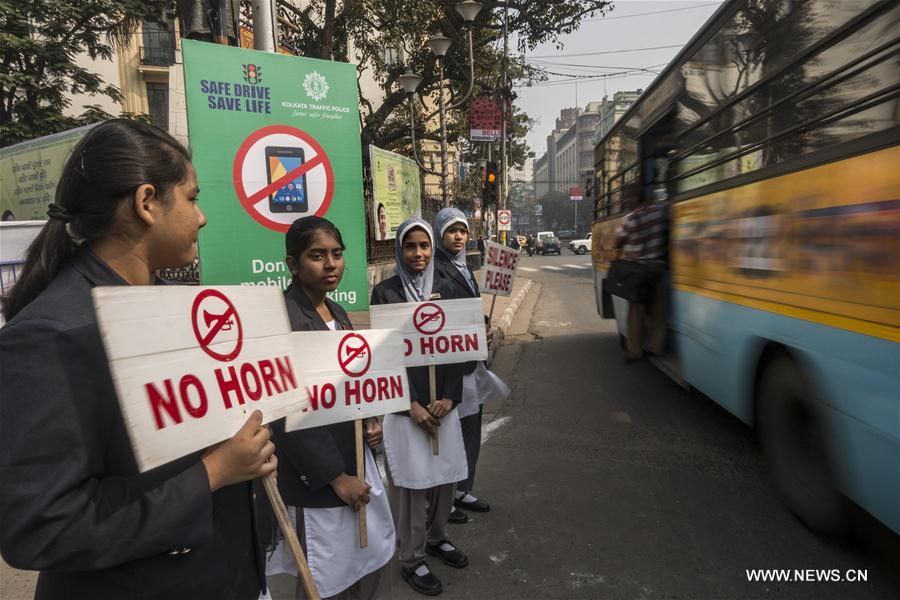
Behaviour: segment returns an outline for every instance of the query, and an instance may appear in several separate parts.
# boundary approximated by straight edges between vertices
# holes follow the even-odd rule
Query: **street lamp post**
[[[415,126],[413,96],[422,78],[409,70],[398,79],[408,96],[413,154],[414,160],[425,173],[439,177],[441,182],[442,202],[444,207],[450,207],[448,160],[447,111],[459,108],[470,98],[474,85],[474,67],[472,23],[482,7],[480,3],[470,0],[458,3],[455,8],[468,26],[468,43],[469,77],[467,92],[460,100],[448,106],[444,96],[444,81],[445,77],[443,59],[453,40],[439,32],[425,42],[437,59],[439,79],[438,100],[438,109],[425,117],[422,122],[426,123],[437,114],[439,118],[440,128],[441,165],[440,172],[424,167],[418,156],[415,144]]]

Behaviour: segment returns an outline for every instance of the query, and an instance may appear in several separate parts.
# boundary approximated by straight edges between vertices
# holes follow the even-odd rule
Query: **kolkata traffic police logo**
[[[317,72],[313,71],[305,76],[303,86],[306,94],[314,100],[320,101],[327,97],[329,90],[329,86],[325,77]]]

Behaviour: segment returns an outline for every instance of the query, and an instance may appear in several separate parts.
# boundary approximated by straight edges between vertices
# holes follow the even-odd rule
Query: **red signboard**
[[[502,104],[497,100],[490,97],[483,97],[472,100],[470,107],[470,140],[475,141],[500,141],[502,134]],[[507,121],[508,125],[510,121],[508,117]]]

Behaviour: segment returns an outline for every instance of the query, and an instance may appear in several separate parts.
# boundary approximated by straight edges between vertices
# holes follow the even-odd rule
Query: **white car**
[[[592,247],[592,233],[588,233],[584,239],[578,239],[570,241],[568,245],[570,250],[580,255],[583,255],[591,251]]]

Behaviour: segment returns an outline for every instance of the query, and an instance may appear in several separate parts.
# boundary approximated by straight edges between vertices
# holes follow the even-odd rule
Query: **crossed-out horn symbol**
[[[203,312],[204,321],[206,326],[209,327],[214,323],[221,321],[225,315],[219,315],[211,313],[205,309]],[[221,326],[221,330],[228,331],[232,329],[233,325],[233,320],[234,319],[230,318]]]

